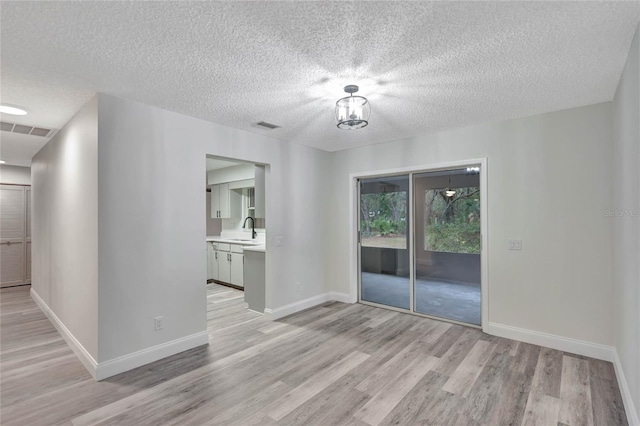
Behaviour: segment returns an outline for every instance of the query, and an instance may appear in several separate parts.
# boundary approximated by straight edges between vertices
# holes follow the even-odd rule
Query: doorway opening
[[[408,173],[357,177],[357,236],[358,302],[478,327],[482,326],[484,290],[483,285],[483,248],[482,231],[486,226],[484,193],[483,164],[474,163],[433,169],[412,170]]]
[[[224,158],[207,155],[206,194],[206,249],[207,269],[206,278],[208,293],[219,293],[215,296],[208,294],[208,302],[212,298],[218,302],[218,296],[224,298],[243,298],[249,310],[262,314],[266,305],[266,187],[267,165],[235,159]],[[219,291],[221,287],[228,290]]]

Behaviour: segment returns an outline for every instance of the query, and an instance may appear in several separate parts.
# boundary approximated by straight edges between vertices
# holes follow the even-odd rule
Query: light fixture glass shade
[[[0,107],[0,113],[6,114],[17,115],[26,115],[27,111],[23,108],[15,105],[5,104],[1,104]]]
[[[341,129],[358,129],[367,126],[370,115],[370,104],[366,98],[361,96],[354,96],[353,93],[358,90],[357,86],[351,86],[345,86],[345,91],[352,95],[339,99],[336,103],[336,112],[337,127]]]

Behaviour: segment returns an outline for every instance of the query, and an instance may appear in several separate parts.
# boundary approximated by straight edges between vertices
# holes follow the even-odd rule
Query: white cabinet
[[[231,284],[241,287],[243,287],[243,267],[244,255],[236,253],[230,253],[230,257],[231,261],[230,260],[231,272]]]
[[[231,283],[231,269],[230,252],[225,252],[219,251],[218,268],[219,275],[218,280],[225,283]]]
[[[215,246],[214,244],[213,257],[211,263],[210,261],[211,267],[211,279],[215,280],[219,280],[219,253],[217,247],[217,243]]]
[[[222,184],[211,185],[211,212],[212,218],[231,218],[230,206],[230,202],[229,183],[224,183]]]
[[[215,243],[215,248],[209,249],[208,256],[208,279],[212,279],[221,282],[234,285],[239,287],[243,287],[243,260],[244,262],[242,245],[222,243]]]
[[[218,280],[218,243],[212,242],[207,242],[207,280]]]
[[[211,261],[212,263],[212,245],[209,241],[206,244],[206,252],[207,266],[206,279],[209,280],[213,279],[212,276],[211,272],[212,268]]]
[[[249,191],[252,191],[256,180],[252,179],[243,180],[211,185],[211,218],[232,218],[241,219],[247,216],[255,216],[255,208],[251,206],[250,201],[252,198]],[[250,206],[252,211],[248,212]]]

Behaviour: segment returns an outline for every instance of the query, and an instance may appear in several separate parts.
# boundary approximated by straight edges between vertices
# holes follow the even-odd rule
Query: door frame
[[[350,274],[349,281],[349,301],[357,304],[360,300],[359,270],[360,254],[358,236],[359,210],[359,179],[364,179],[394,175],[410,174],[409,195],[410,205],[408,209],[413,208],[413,174],[422,173],[466,167],[480,166],[480,187],[481,195],[480,199],[481,249],[481,329],[486,332],[489,325],[489,302],[490,298],[488,260],[489,256],[488,245],[488,182],[487,157],[480,158],[389,169],[353,173],[349,175],[350,200],[349,265]],[[414,242],[414,221],[412,212],[409,227],[409,244],[413,249],[410,259],[410,279],[413,284],[415,254],[413,246]],[[379,306],[402,312],[410,312],[403,309],[379,305]],[[455,322],[444,318],[432,317],[442,321]],[[430,316],[411,311],[412,314],[428,317]],[[413,295],[410,302],[413,309]],[[464,325],[475,326],[469,324],[459,323]]]

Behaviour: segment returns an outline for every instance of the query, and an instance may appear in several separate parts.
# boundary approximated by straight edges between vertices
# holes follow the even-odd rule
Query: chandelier
[[[366,97],[352,95],[359,90],[357,85],[346,85],[343,90],[351,95],[340,99],[336,103],[336,112],[337,127],[341,129],[358,129],[367,126],[370,115],[370,104]]]

